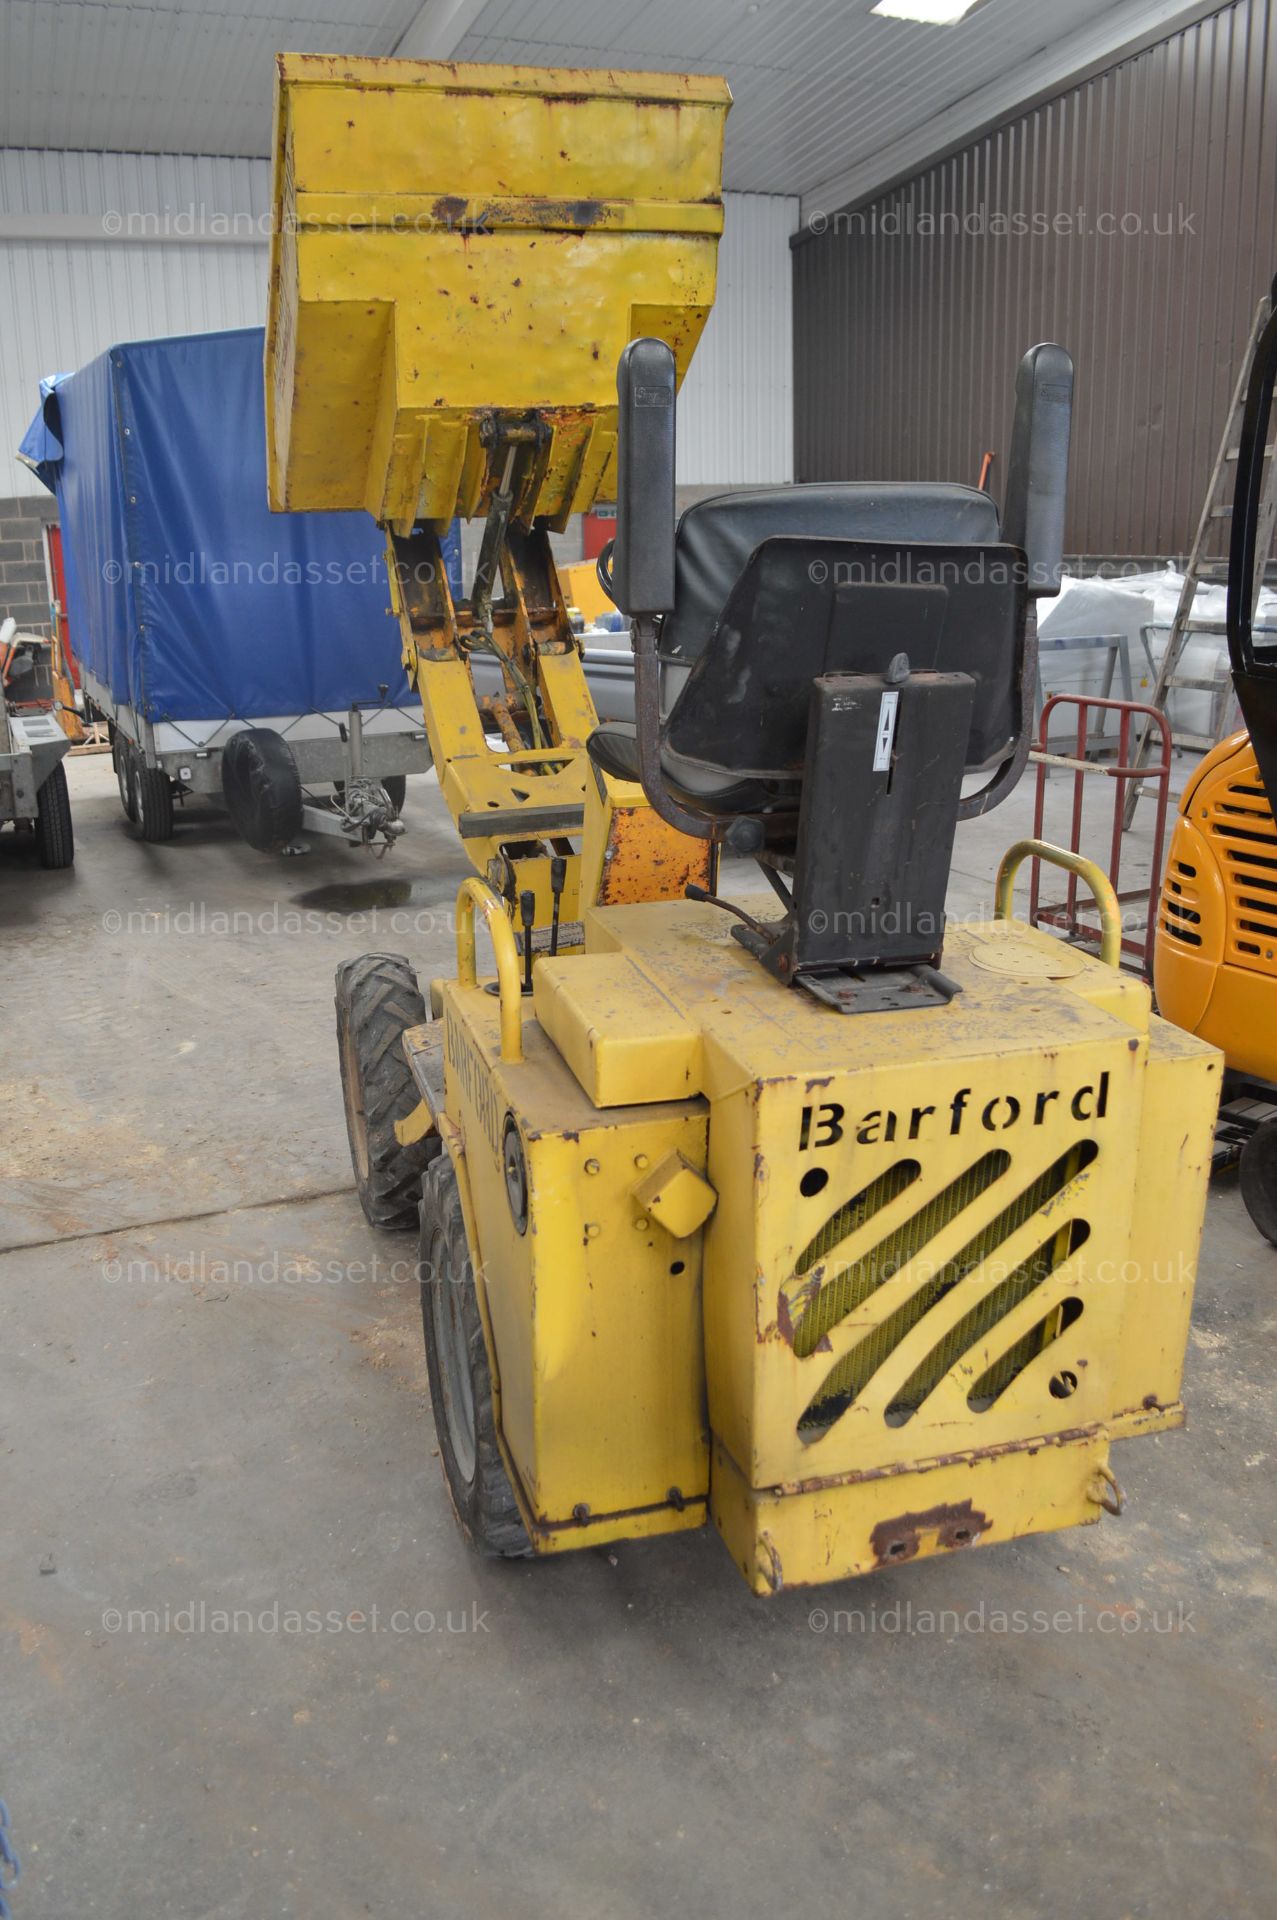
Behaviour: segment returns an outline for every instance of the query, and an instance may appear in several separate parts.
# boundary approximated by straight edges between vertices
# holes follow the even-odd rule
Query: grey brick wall
[[[50,608],[44,560],[42,526],[57,519],[56,502],[52,495],[0,498],[0,622],[12,615],[22,630],[47,635],[51,633]]]

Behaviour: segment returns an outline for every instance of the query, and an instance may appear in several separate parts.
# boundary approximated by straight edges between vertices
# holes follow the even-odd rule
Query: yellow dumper
[[[1175,1425],[1219,1074],[1217,1054],[1154,1018],[1144,983],[1119,974],[1117,906],[1103,877],[1082,863],[1108,927],[1100,960],[1065,947],[1011,918],[1013,873],[1024,857],[1074,860],[1036,842],[1011,849],[993,920],[945,932],[944,901],[956,824],[1003,799],[1024,768],[1035,680],[1034,600],[1058,587],[1072,384],[1068,354],[1042,345],[1021,363],[1005,507],[965,486],[840,484],[727,494],[674,516],[675,395],[713,301],[726,85],[714,79],[282,57],[267,377],[271,499],[278,508],[368,507],[387,526],[408,668],[421,694],[441,786],[477,870],[457,899],[457,974],[422,993],[405,956],[368,954],[338,971],[338,1033],[355,1180],[374,1225],[419,1228],[426,1350],[441,1459],[462,1527],[487,1552],[542,1554],[715,1522],[752,1589],[763,1594],[1098,1518],[1122,1505],[1108,1454],[1113,1439]],[[550,532],[602,492],[617,497],[617,539],[601,573],[634,638],[636,725],[597,726],[550,552]],[[450,597],[436,535],[454,511],[484,519],[483,544],[467,598]],[[724,852],[758,868],[763,900],[718,891]],[[503,693],[477,701],[469,665],[482,652],[500,663]],[[496,978],[479,977],[477,920],[492,940]]]

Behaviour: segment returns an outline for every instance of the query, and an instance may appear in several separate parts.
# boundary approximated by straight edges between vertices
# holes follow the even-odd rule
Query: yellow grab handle
[[[1088,884],[1099,910],[1101,922],[1100,961],[1114,967],[1120,966],[1122,933],[1118,898],[1108,877],[1097,864],[1076,853],[1039,839],[1029,838],[1014,843],[1004,855],[997,873],[995,889],[995,919],[1004,920],[1011,918],[1011,904],[1016,874],[1025,859],[1036,858],[1076,874]]]
[[[460,985],[476,985],[475,909],[481,911],[492,942],[497,969],[500,1007],[501,1060],[517,1064],[523,1060],[521,1002],[522,998],[518,954],[514,933],[501,898],[479,878],[472,876],[463,881],[457,896],[456,914],[457,969]]]

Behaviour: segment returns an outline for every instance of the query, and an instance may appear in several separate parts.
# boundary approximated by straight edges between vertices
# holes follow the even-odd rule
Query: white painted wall
[[[15,457],[18,443],[36,409],[40,376],[77,368],[117,341],[260,324],[265,316],[270,170],[267,160],[0,149],[0,492],[0,496],[41,492],[39,484]],[[798,201],[786,196],[728,194],[719,265],[719,298],[684,387],[679,418],[679,479],[684,485],[751,484],[788,481],[793,471],[791,286],[788,238],[797,223]]]
[[[680,393],[678,420],[678,480],[685,486],[788,483],[793,480],[793,370],[790,236],[798,223],[798,200],[789,196],[728,193],[725,197],[725,227],[719,250],[717,301]]]
[[[252,227],[269,209],[269,162],[199,157],[76,153],[0,149],[0,311],[5,350],[0,358],[0,496],[44,491],[16,458],[16,448],[38,404],[38,380],[47,373],[75,370],[117,341],[259,324],[265,315],[266,239]],[[175,238],[138,241],[110,235],[118,220],[136,230],[149,218],[152,228],[203,207],[211,214],[238,214],[247,232],[240,244]]]

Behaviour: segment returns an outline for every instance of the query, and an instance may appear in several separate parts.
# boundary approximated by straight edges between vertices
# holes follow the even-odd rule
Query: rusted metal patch
[[[1016,1453],[1032,1459],[1045,1450],[1063,1448],[1095,1442],[1101,1431],[1097,1423],[1088,1425],[929,1456],[925,1459],[897,1461],[878,1466],[819,1476],[811,1476],[779,1482],[773,1491],[784,1496],[817,1493],[878,1480],[930,1472],[953,1467],[972,1467]]]
[[[937,1549],[954,1550],[974,1545],[991,1526],[989,1518],[968,1500],[958,1503],[942,1504],[926,1510],[911,1512],[880,1522],[872,1531],[870,1542],[876,1565],[883,1566],[901,1563],[917,1556],[927,1535],[935,1534]]]
[[[604,856],[597,904],[614,905],[641,902],[682,900],[687,884],[709,885],[711,854],[709,843],[695,840],[670,828],[649,806],[616,809],[613,813],[607,847]]]

